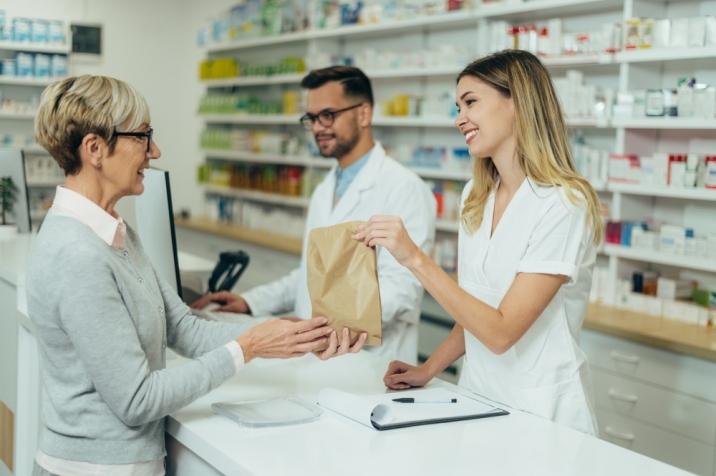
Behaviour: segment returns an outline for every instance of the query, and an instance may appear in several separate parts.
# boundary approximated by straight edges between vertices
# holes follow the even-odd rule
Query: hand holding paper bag
[[[338,337],[342,341],[343,327],[350,329],[350,344],[354,344],[362,332],[367,332],[366,345],[380,346],[382,342],[382,315],[376,261],[376,251],[357,242],[352,237],[359,229],[361,221],[354,221],[328,227],[316,228],[311,231],[308,238],[307,267],[308,292],[311,298],[313,317],[324,316],[328,319],[328,325],[334,329]],[[316,350],[324,350],[328,345],[324,345]]]

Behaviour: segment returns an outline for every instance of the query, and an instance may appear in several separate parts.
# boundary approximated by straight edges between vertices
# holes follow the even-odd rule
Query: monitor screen
[[[13,207],[13,212],[8,216],[6,213],[6,220],[10,223],[17,224],[20,233],[31,233],[31,221],[29,205],[29,199],[25,171],[25,165],[23,153],[20,149],[0,149],[0,178],[5,177],[11,177],[18,190],[17,199]],[[0,225],[2,220],[0,216]]]
[[[151,168],[145,170],[143,183],[145,187],[144,193],[135,199],[137,231],[142,242],[144,248],[157,272],[174,288],[178,295],[182,298],[182,292],[179,268],[170,185],[169,172]]]

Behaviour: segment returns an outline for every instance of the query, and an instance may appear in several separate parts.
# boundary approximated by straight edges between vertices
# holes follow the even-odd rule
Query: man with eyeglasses
[[[411,238],[429,255],[432,250],[435,232],[436,202],[430,190],[418,176],[387,156],[382,146],[374,141],[371,126],[374,102],[370,81],[359,68],[337,66],[313,71],[303,79],[301,86],[307,89],[307,113],[299,120],[304,128],[312,132],[322,157],[335,159],[337,163],[315,190],[309,206],[300,267],[279,280],[253,289],[239,296],[226,292],[213,293],[195,302],[191,307],[202,308],[212,301],[223,305],[217,311],[245,313],[263,316],[294,310],[300,319],[310,319],[312,308],[307,285],[306,244],[311,229],[357,220],[367,221],[372,215],[396,215],[401,217]],[[383,323],[383,346],[365,349],[389,359],[417,363],[418,325],[423,288],[417,279],[385,250],[380,247],[377,251],[377,266],[381,298]],[[330,347],[318,356],[323,359],[361,349],[364,340],[360,340],[351,348],[346,345],[338,346],[332,338]]]

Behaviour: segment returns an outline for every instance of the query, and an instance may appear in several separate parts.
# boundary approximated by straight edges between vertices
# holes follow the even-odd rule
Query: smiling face
[[[102,171],[106,179],[119,196],[141,195],[144,191],[143,181],[144,177],[144,170],[150,166],[150,160],[157,159],[161,156],[161,152],[156,143],[152,142],[149,152],[147,152],[147,137],[118,136],[113,155],[102,158]],[[149,124],[143,124],[130,132],[145,132],[149,130]]]
[[[327,127],[322,125],[317,120],[313,123],[312,132],[323,157],[334,157],[338,160],[352,151],[359,142],[362,129],[359,117],[362,108],[371,107],[364,103],[364,106],[339,113],[335,115],[333,124]],[[316,116],[325,111],[335,111],[347,108],[360,103],[359,99],[346,97],[343,85],[337,81],[331,81],[322,86],[308,91],[307,98],[307,112]]]
[[[456,126],[465,137],[471,157],[480,158],[494,157],[502,151],[515,148],[516,141],[515,124],[515,108],[513,99],[505,96],[492,86],[472,76],[463,76],[458,83],[456,95],[457,99],[458,115],[455,121]]]

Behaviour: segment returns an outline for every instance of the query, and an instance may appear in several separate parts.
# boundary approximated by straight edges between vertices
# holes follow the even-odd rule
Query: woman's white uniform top
[[[502,355],[494,354],[469,332],[465,331],[466,357],[459,384],[478,394],[516,409],[523,410],[592,435],[597,434],[591,378],[587,360],[579,345],[580,335],[587,305],[596,253],[591,229],[587,223],[586,206],[571,204],[561,187],[541,186],[526,178],[509,204],[491,237],[495,197],[494,191],[485,205],[484,216],[480,228],[471,236],[461,225],[459,233],[458,273],[460,287],[496,309],[519,273],[560,274],[568,277],[548,306],[516,344]],[[462,200],[463,205],[473,184],[471,180],[464,189]]]

